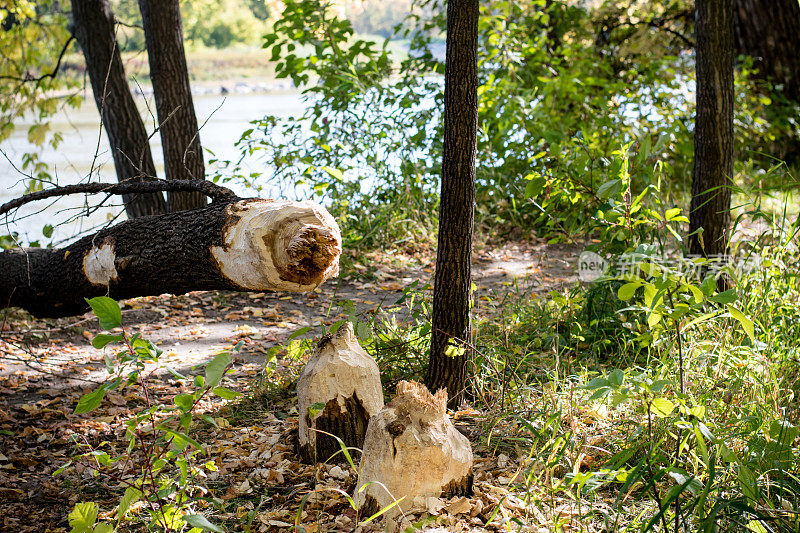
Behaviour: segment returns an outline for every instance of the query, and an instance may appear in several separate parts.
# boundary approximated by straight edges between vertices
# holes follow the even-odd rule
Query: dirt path
[[[92,348],[89,341],[99,332],[96,320],[88,316],[48,321],[24,319],[14,315],[0,318],[0,530],[31,531],[63,530],[66,516],[84,486],[65,488],[62,480],[50,474],[72,455],[74,439],[119,440],[122,422],[137,399],[130,394],[110,394],[105,405],[91,416],[72,414],[78,398],[106,379],[103,351]],[[418,260],[408,267],[409,258],[399,256],[367,257],[370,268],[355,266],[353,275],[329,282],[311,294],[201,292],[180,296],[167,295],[129,300],[123,307],[123,325],[132,333],[138,332],[164,350],[161,360],[180,373],[192,373],[219,352],[243,340],[243,350],[236,355],[233,378],[236,388],[245,391],[262,369],[271,347],[284,344],[292,333],[308,326],[307,336],[319,336],[321,326],[345,318],[339,303],[348,299],[362,316],[372,315],[379,309],[391,309],[406,287],[416,282],[419,289],[429,286],[433,267],[431,260]],[[535,297],[576,282],[575,268],[579,247],[569,246],[521,243],[479,249],[474,256],[473,279],[477,287],[478,314],[487,312],[487,302],[511,291],[524,298]],[[297,419],[266,415],[261,444],[268,443],[272,453],[285,456],[291,452],[280,439]],[[275,486],[275,504],[280,508],[280,495],[291,476],[280,474],[281,483]],[[178,393],[183,389],[165,378],[161,392],[166,395]],[[312,475],[301,468],[289,469],[297,476]],[[235,479],[238,471],[232,466],[228,469]],[[241,431],[235,424],[228,431]],[[31,523],[24,516],[35,517]],[[87,482],[86,476],[76,478]]]

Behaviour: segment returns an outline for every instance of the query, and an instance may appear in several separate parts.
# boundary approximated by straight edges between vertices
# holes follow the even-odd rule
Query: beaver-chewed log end
[[[340,230],[337,223],[324,207],[311,202],[302,202],[250,199],[233,203],[226,209],[229,219],[223,231],[223,246],[212,246],[211,251],[223,276],[244,289],[253,290],[278,290],[300,292],[313,290],[327,279],[339,274],[339,258],[342,251]]]

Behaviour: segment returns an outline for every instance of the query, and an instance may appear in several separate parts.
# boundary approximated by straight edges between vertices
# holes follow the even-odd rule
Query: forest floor
[[[218,422],[218,429],[199,431],[207,460],[214,460],[218,468],[206,481],[217,510],[205,513],[232,530],[243,530],[249,521],[251,531],[285,531],[299,519],[306,531],[354,531],[356,516],[341,493],[321,490],[333,487],[352,494],[358,476],[355,470],[328,465],[313,467],[299,463],[288,437],[297,430],[297,412],[293,393],[265,400],[264,371],[271,347],[284,345],[292,334],[308,326],[307,337],[319,337],[321,324],[329,324],[346,317],[338,303],[349,299],[361,317],[392,309],[405,288],[417,281],[420,289],[432,280],[433,258],[373,253],[365,257],[343,276],[308,294],[204,292],[132,299],[123,303],[123,325],[130,334],[138,332],[164,350],[161,362],[186,375],[202,373],[202,364],[242,341],[226,386],[244,394],[230,408],[223,399],[204,400],[200,409]],[[111,519],[123,491],[120,484],[84,464],[56,476],[52,474],[75,453],[77,441],[120,451],[124,447],[125,422],[145,401],[134,387],[109,393],[99,408],[85,415],[72,414],[79,398],[107,379],[103,350],[95,350],[89,342],[101,330],[92,315],[55,320],[37,320],[18,312],[0,314],[0,531],[66,531],[68,514],[77,501],[98,501],[102,518]],[[474,497],[449,500],[434,498],[419,502],[406,518],[412,522],[428,516],[430,524],[451,531],[498,531],[515,518],[535,530],[553,521],[522,502],[516,459],[489,449],[479,423],[480,412],[470,408],[454,413],[458,428],[470,437],[476,456]],[[530,299],[576,283],[575,268],[581,246],[520,242],[476,247],[472,278],[477,287],[476,316],[492,312],[490,302],[509,292]],[[271,382],[283,382],[289,392],[304,362],[286,357],[284,350],[272,364]],[[156,397],[171,403],[171,397],[187,390],[167,373],[150,380]],[[572,502],[553,502],[550,510],[561,522],[572,520]],[[381,530],[387,525],[378,521],[365,527]],[[300,513],[301,500],[311,492]]]

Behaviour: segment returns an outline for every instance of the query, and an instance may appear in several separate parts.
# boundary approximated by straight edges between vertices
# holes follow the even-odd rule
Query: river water
[[[288,118],[302,114],[305,106],[300,94],[294,90],[286,92],[210,94],[194,95],[194,102],[199,124],[203,125],[200,134],[203,147],[213,153],[205,153],[208,172],[210,159],[237,160],[240,155],[234,144],[249,126],[249,122],[270,115]],[[80,108],[63,110],[51,120],[51,131],[61,131],[63,140],[57,149],[48,148],[41,151],[41,160],[48,165],[60,186],[85,180],[94,166],[93,181],[116,182],[114,167],[105,133],[99,134],[99,116],[93,100],[89,95]],[[120,206],[103,206],[94,210],[86,205],[84,195],[73,195],[56,200],[48,200],[32,203],[5,217],[0,216],[0,235],[16,232],[21,245],[38,240],[42,245],[67,241],[91,228],[108,224],[111,219],[121,220],[125,217]],[[0,155],[0,204],[23,194],[26,187],[26,180],[14,167],[21,168],[22,154],[36,149],[27,141],[27,124],[20,124],[12,136],[0,145],[7,158]],[[163,177],[163,158],[159,136],[155,134],[150,141],[151,148],[159,175]],[[144,99],[140,97],[137,101],[149,132],[153,130],[154,125]],[[265,171],[267,163],[259,160],[247,160],[247,168],[254,171]],[[56,226],[49,240],[42,235],[42,228],[47,224]],[[252,196],[253,192],[248,193],[233,186],[237,193]],[[149,107],[155,112],[154,102],[150,96]],[[103,196],[97,195],[90,200],[100,200]],[[119,197],[108,200],[118,204]]]

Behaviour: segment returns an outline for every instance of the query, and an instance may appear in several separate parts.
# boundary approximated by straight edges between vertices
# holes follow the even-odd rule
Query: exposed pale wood
[[[368,420],[384,407],[383,396],[378,366],[373,358],[366,353],[356,339],[352,325],[348,322],[341,326],[334,334],[323,337],[304,369],[297,384],[299,423],[299,449],[301,457],[307,462],[326,462],[333,456],[335,462],[342,462],[346,460],[337,441],[323,432],[330,433],[342,439],[347,447],[362,448]],[[317,404],[324,404],[324,408],[309,412],[309,408]]]
[[[471,494],[473,456],[470,441],[456,429],[446,412],[447,394],[443,389],[432,395],[423,384],[402,381],[398,384],[396,397],[370,419],[365,439],[358,483],[355,497],[364,516],[369,516],[403,498],[399,505],[387,513],[391,515],[410,508],[415,497],[446,497]],[[367,485],[361,493],[357,489]]]

